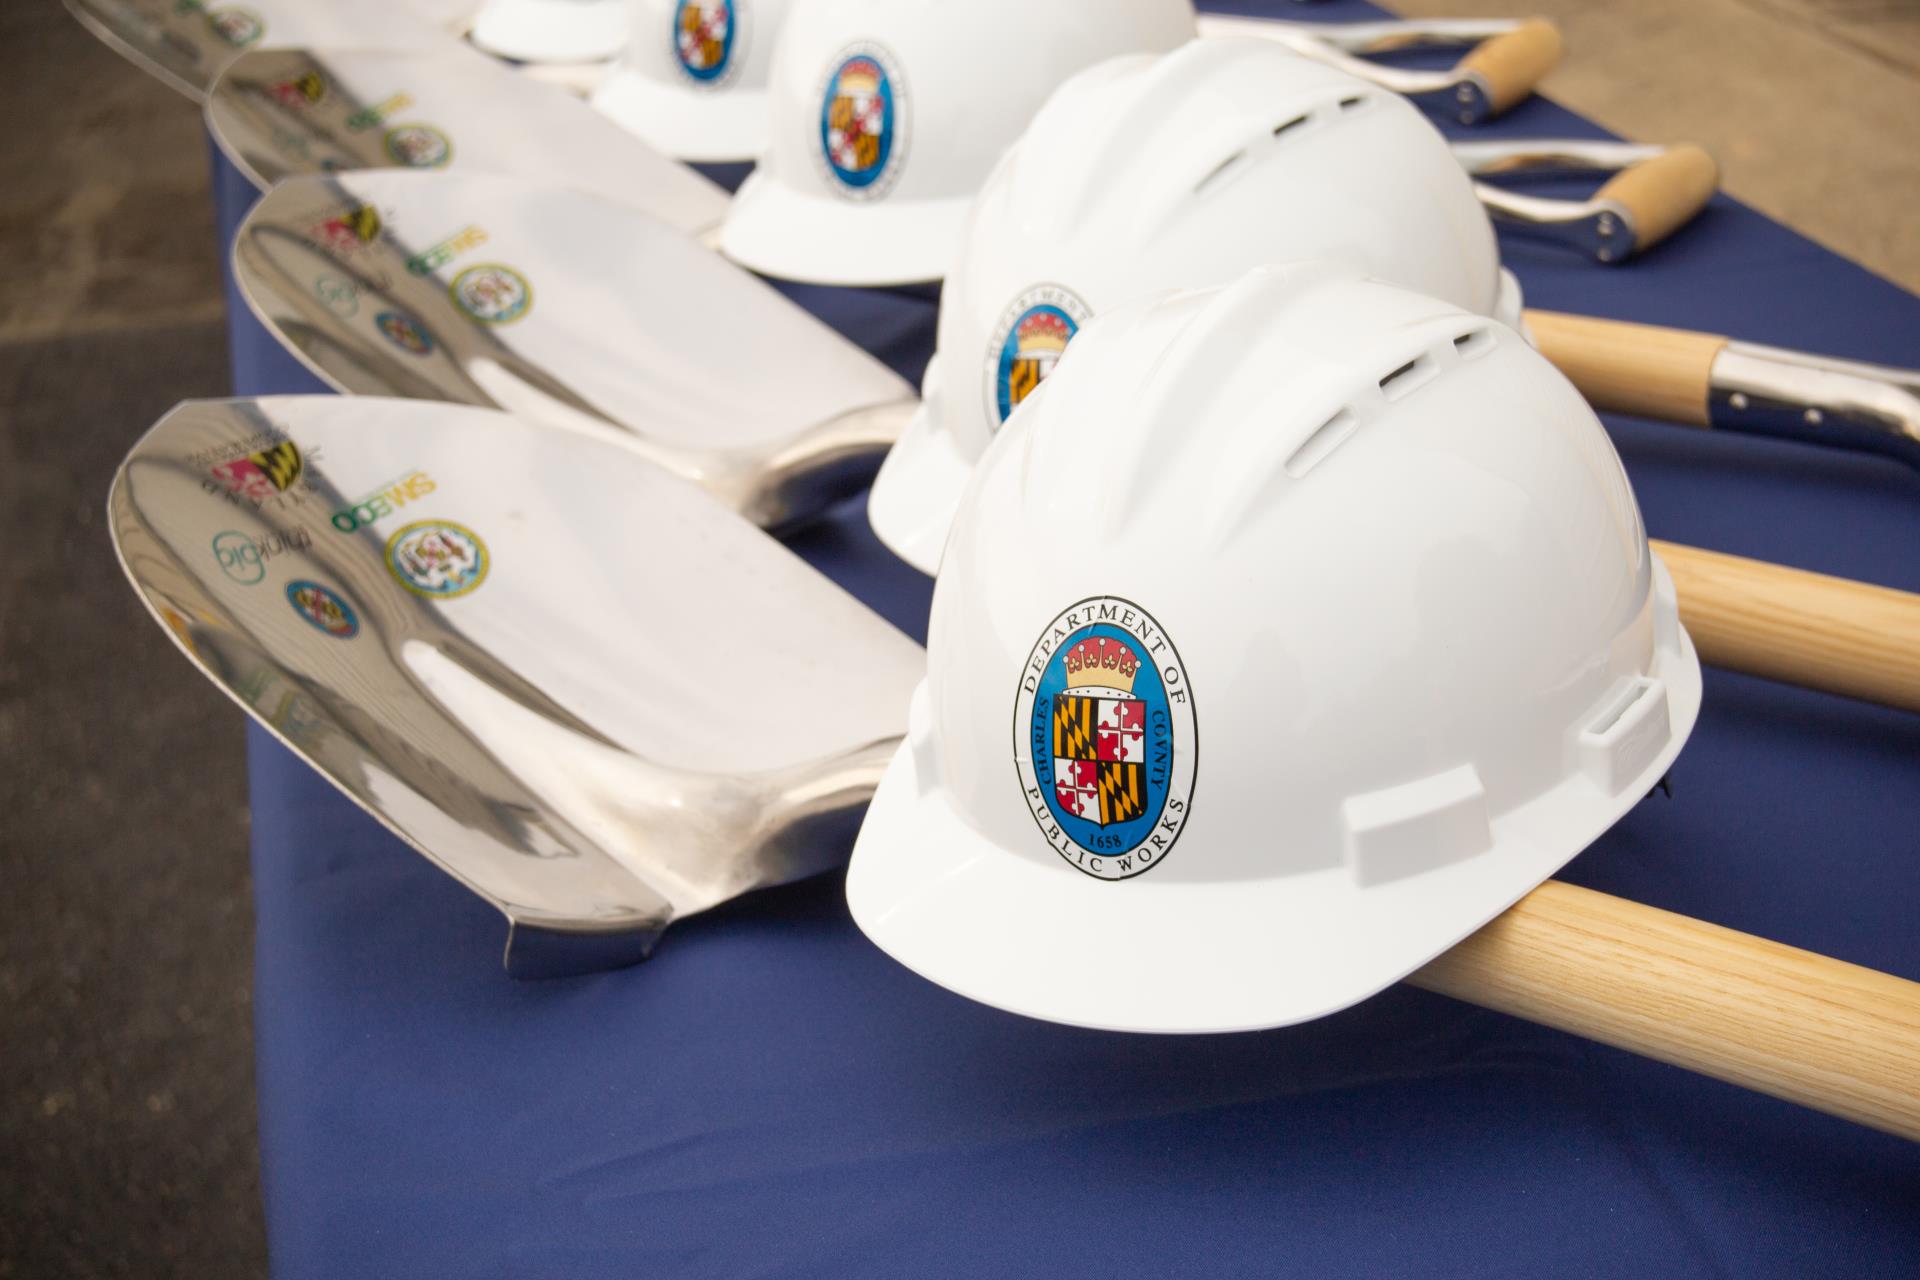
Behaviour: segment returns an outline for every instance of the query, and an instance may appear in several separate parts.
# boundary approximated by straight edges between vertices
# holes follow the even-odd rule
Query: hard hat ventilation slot
[[[1344,112],[1354,110],[1366,104],[1368,98],[1364,95],[1354,95],[1340,100],[1338,104],[1340,110]]]
[[[1385,397],[1390,401],[1401,399],[1435,376],[1439,371],[1437,363],[1428,355],[1420,355],[1379,380],[1379,387]]]
[[[1247,151],[1243,149],[1228,157],[1197,184],[1194,190],[1196,195],[1204,194],[1208,188],[1218,181],[1227,173],[1247,158]]]
[[[1280,124],[1273,128],[1272,135],[1277,138],[1292,130],[1305,125],[1309,122],[1310,117],[1303,114]]]
[[[1344,407],[1314,431],[1293,453],[1284,464],[1286,472],[1296,479],[1302,477],[1349,438],[1358,426],[1358,419]]]
[[[1459,335],[1453,339],[1453,345],[1463,360],[1471,360],[1491,349],[1494,344],[1494,337],[1491,331],[1486,329],[1478,329]]]

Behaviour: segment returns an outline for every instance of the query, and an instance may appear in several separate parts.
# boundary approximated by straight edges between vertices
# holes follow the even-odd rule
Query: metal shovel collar
[[[296,753],[390,829],[507,915],[509,970],[524,976],[596,969],[640,959],[670,921],[841,861],[924,669],[920,648],[781,546],[695,488],[640,459],[605,428],[543,426],[461,406],[317,397],[184,403],[155,426],[122,463],[109,500],[110,527],[122,566],[150,610],[202,672]]]
[[[218,0],[63,0],[71,14],[100,39],[152,76],[195,101],[202,100],[223,68],[246,50],[307,45],[337,45],[404,52],[430,53],[457,44],[453,36],[405,8],[378,0],[253,0],[231,4]]]
[[[501,408],[543,422],[617,427],[634,450],[700,484],[755,522],[772,528],[803,520],[864,485],[913,410],[914,390],[890,370],[768,287],[646,215],[565,188],[471,175],[368,172],[284,182],[262,200],[236,234],[235,281],[257,315],[303,362],[340,391]]]
[[[451,39],[439,52],[398,52],[357,49],[280,49],[244,53],[225,69],[209,91],[206,113],[209,130],[225,154],[262,191],[289,177],[388,168],[503,174],[590,191],[649,213],[678,230],[696,236],[719,226],[729,200],[724,190],[656,151],[571,95],[523,75]]]

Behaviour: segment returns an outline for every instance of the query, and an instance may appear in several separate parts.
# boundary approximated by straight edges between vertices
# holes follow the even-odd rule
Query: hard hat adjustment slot
[[[1578,736],[1581,769],[1610,795],[1618,795],[1644,773],[1672,737],[1665,682],[1661,679],[1639,676],[1603,706],[1602,710]]]

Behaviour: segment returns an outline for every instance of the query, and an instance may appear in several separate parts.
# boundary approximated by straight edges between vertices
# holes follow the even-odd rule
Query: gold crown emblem
[[[863,60],[851,63],[841,71],[836,89],[840,96],[872,96],[878,93],[880,76],[879,68],[871,62]]]
[[[1018,349],[1023,355],[1032,352],[1064,352],[1072,336],[1066,320],[1049,312],[1040,312],[1027,318],[1019,327],[1017,333]]]
[[[1097,687],[1113,689],[1131,695],[1139,663],[1138,658],[1126,644],[1112,638],[1096,637],[1081,641],[1068,651],[1065,661],[1067,688]]]

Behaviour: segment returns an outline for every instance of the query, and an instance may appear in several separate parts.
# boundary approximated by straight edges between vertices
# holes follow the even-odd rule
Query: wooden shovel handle
[[[1490,108],[1495,115],[1504,112],[1533,93],[1538,83],[1559,61],[1563,51],[1562,37],[1554,24],[1542,17],[1524,21],[1515,29],[1484,41],[1463,57],[1454,70],[1476,74],[1486,87]]]
[[[1653,543],[1675,582],[1681,618],[1704,661],[1712,665],[1920,712],[1920,595],[1666,542]]]
[[[1726,337],[1675,329],[1528,309],[1524,318],[1541,352],[1582,392],[1595,409],[1702,427],[1708,426],[1712,366],[1729,341]]]
[[[1422,987],[1920,1141],[1920,983],[1551,880],[1409,980]]]
[[[1626,168],[1609,180],[1595,195],[1598,200],[1615,202],[1627,211],[1634,231],[1634,252],[1643,252],[1691,221],[1709,203],[1718,188],[1719,176],[1716,162],[1703,149],[1689,144],[1672,147],[1659,155]]]

